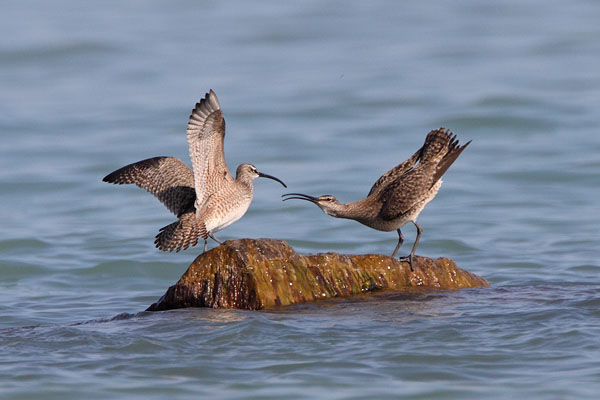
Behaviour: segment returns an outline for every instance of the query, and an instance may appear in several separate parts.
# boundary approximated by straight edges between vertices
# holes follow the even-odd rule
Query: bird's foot
[[[400,257],[399,260],[399,261],[408,262],[412,273],[413,271],[414,273],[413,263],[413,259],[414,255],[412,254],[409,255],[404,257]]]

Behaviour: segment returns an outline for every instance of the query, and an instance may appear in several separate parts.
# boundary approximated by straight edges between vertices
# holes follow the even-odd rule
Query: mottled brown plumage
[[[387,231],[397,230],[399,237],[398,243],[392,255],[395,256],[404,239],[400,228],[408,222],[413,222],[417,229],[417,236],[410,255],[406,258],[409,262],[412,270],[412,261],[422,230],[415,220],[427,203],[435,197],[442,183],[441,177],[471,141],[460,147],[457,138],[447,129],[441,128],[429,132],[422,147],[407,160],[387,172],[376,181],[366,198],[358,201],[344,204],[339,203],[334,196],[326,195],[315,197],[299,193],[290,193],[283,196],[288,196],[285,200],[294,199],[306,200],[312,202],[321,208],[326,214],[339,218],[353,219],[376,230]]]
[[[211,90],[194,108],[188,122],[187,135],[193,170],[176,157],[156,157],[140,161],[123,167],[104,177],[103,181],[118,184],[134,184],[156,196],[166,207],[178,217],[178,221],[161,228],[155,240],[155,244],[160,250],[167,251],[186,249],[197,244],[199,236],[204,239],[206,251],[208,236],[221,243],[213,234],[223,229],[240,219],[246,212],[253,198],[253,180],[258,177],[266,177],[286,185],[277,178],[259,172],[252,164],[242,164],[237,168],[235,180],[231,175],[225,161],[224,150],[225,122],[215,93]]]
[[[118,184],[135,184],[139,187],[149,192],[159,199],[166,207],[178,217],[187,212],[195,211],[194,204],[196,197],[194,186],[194,178],[193,171],[177,157],[164,157],[151,158],[127,165],[106,176],[102,181]]]

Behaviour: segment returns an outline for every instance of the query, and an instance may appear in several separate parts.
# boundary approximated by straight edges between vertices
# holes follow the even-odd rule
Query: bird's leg
[[[403,243],[404,239],[404,237],[400,229],[397,229],[397,230],[399,237],[398,243],[391,257],[394,258],[396,255],[399,249]]]
[[[206,252],[208,250],[207,239],[204,239],[204,252]]]
[[[216,238],[212,233],[208,233],[208,236],[215,241],[221,245],[223,244],[223,242]]]
[[[411,252],[409,256],[400,258],[401,261],[406,261],[408,260],[410,265],[411,271],[414,271],[413,266],[413,260],[416,249],[417,246],[422,232],[422,228],[414,221],[412,221],[415,226],[417,230],[417,235],[413,246]]]

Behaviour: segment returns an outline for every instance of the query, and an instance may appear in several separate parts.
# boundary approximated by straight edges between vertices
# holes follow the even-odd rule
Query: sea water
[[[84,2],[4,1],[0,22],[0,399],[154,399],[177,398],[277,399],[468,398],[595,399],[600,392],[600,303],[598,249],[600,240],[600,4],[594,1],[402,2],[389,1],[221,2],[178,1]],[[429,130],[442,126],[453,130],[462,142],[473,141],[446,174],[442,188],[418,219],[424,231],[416,254],[432,257],[451,257],[460,266],[489,280],[491,288],[415,293],[389,293],[254,312],[235,310],[189,309],[152,313],[143,311],[172,285],[201,251],[201,245],[180,253],[161,253],[152,244],[158,229],[176,220],[155,198],[135,187],[103,184],[102,177],[125,164],[159,155],[177,156],[189,164],[185,128],[192,106],[211,88],[217,92],[227,122],[226,157],[231,171],[245,161],[285,181],[290,192],[336,195],[343,202],[364,198],[377,177],[417,151]],[[240,221],[218,234],[220,239],[268,237],[287,240],[298,252],[391,253],[397,241],[396,232],[377,232],[350,220],[332,219],[307,202],[281,202],[282,186],[259,178],[250,210]],[[416,231],[407,225],[401,254],[409,253]]]

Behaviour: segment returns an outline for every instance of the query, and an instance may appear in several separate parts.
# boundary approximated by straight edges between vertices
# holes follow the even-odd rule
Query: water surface
[[[599,4],[591,1],[561,2],[383,2],[217,3],[138,1],[89,4],[66,0],[55,2],[6,2],[0,15],[0,216],[0,398],[154,398],[344,398],[529,398],[538,399],[595,398],[600,390],[600,297],[598,279],[600,140]],[[260,312],[191,309],[154,313],[143,313],[186,269],[202,248],[174,254],[159,253],[152,244],[158,229],[175,220],[155,198],[134,187],[117,187],[100,182],[104,175],[128,163],[158,155],[174,155],[189,163],[185,126],[192,106],[210,87],[217,92],[227,120],[226,155],[230,170],[245,161],[286,181],[290,191],[335,195],[342,201],[362,199],[378,176],[415,152],[430,129],[448,126],[463,142],[474,140],[445,176],[443,188],[418,219],[424,231],[417,253],[432,257],[446,256],[490,281],[492,288],[369,296]],[[253,205],[243,219],[219,234],[219,238],[269,237],[287,240],[300,252],[391,253],[397,239],[395,233],[376,232],[352,221],[329,218],[309,203],[279,201],[283,190],[275,181],[257,180]],[[404,253],[409,251],[416,230],[406,226]]]

